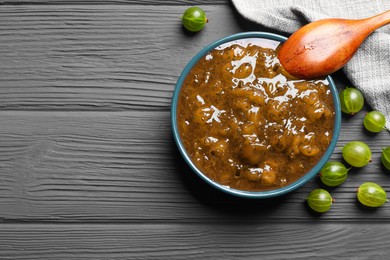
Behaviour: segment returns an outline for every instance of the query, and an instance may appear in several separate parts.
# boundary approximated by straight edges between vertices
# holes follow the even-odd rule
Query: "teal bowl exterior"
[[[326,76],[332,93],[335,110],[335,120],[334,124],[333,137],[331,142],[325,153],[318,163],[308,172],[299,179],[289,185],[276,189],[264,191],[249,191],[234,189],[223,185],[211,179],[204,174],[194,165],[186,151],[179,134],[177,122],[177,108],[181,87],[187,75],[195,64],[210,51],[222,44],[233,41],[242,39],[253,38],[267,39],[282,42],[286,41],[288,39],[283,36],[266,32],[245,32],[228,36],[216,41],[202,49],[196,56],[191,59],[182,72],[178,80],[172,97],[171,114],[171,122],[174,139],[183,158],[190,167],[199,177],[212,186],[220,190],[229,194],[244,198],[261,199],[270,198],[286,194],[300,187],[316,176],[331,156],[336,146],[338,140],[341,124],[341,111],[339,97],[337,89],[331,76]]]

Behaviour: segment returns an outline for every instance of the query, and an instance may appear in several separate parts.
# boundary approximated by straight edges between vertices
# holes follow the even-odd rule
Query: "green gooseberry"
[[[315,211],[320,213],[324,213],[330,209],[333,202],[333,198],[331,196],[329,192],[323,189],[315,189],[309,194],[306,200],[310,208]]]
[[[205,13],[201,8],[197,7],[191,7],[187,9],[186,10],[181,19],[182,19],[182,23],[185,28],[189,31],[193,32],[197,32],[203,29],[203,28],[208,21],[208,20]]]
[[[348,143],[343,147],[342,151],[342,155],[345,161],[349,164],[354,167],[362,167],[367,165],[371,160],[372,153],[368,145],[363,142],[359,141],[353,141]]]
[[[382,149],[381,160],[383,164],[387,170],[390,170],[390,147],[387,147]]]
[[[321,180],[324,184],[328,186],[333,187],[340,185],[346,181],[347,177],[348,169],[340,162],[328,161],[321,170],[319,175]]]
[[[353,115],[360,111],[363,108],[364,104],[364,98],[362,94],[358,89],[350,87],[347,87],[347,88],[340,92],[339,96],[340,98],[340,103],[342,112]]]
[[[379,207],[383,205],[383,204],[387,202],[387,197],[385,190],[379,185],[375,183],[371,182],[364,182],[357,190],[357,197],[360,202],[361,203],[366,206],[371,207]]]
[[[371,111],[365,115],[364,120],[363,122],[366,129],[371,132],[377,133],[383,130],[385,126],[386,122],[386,118],[385,117],[381,112],[377,111]]]

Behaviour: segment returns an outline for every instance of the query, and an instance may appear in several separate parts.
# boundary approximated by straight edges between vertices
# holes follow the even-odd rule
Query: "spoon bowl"
[[[304,26],[291,35],[285,43],[281,47],[278,56],[281,63],[290,74],[298,78],[312,79],[322,77],[330,74],[340,69],[349,61],[366,38],[374,31],[380,27],[390,23],[390,10],[381,14],[368,18],[357,20],[353,20],[336,18],[332,18],[315,21]]]

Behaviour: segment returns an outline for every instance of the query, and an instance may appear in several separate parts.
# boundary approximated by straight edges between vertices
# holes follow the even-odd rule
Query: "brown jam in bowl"
[[[332,140],[335,114],[332,95],[327,80],[302,80],[293,78],[285,72],[278,61],[276,45],[272,46],[264,39],[245,39],[227,43],[215,48],[197,62],[185,79],[179,95],[177,111],[177,122],[180,138],[192,162],[209,178],[221,184],[238,190],[255,191],[272,190],[291,184],[309,171],[322,157]]]

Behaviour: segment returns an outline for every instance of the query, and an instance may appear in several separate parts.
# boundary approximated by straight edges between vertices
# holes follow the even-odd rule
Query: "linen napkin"
[[[292,33],[307,23],[317,20],[329,17],[351,19],[360,19],[373,16],[388,10],[390,10],[390,0],[328,0],[324,1],[316,0],[232,0],[233,4],[239,13],[247,19],[260,24],[265,27],[285,33]],[[343,68],[344,72],[353,85],[363,93],[365,100],[373,110],[377,110],[383,113],[387,119],[386,127],[390,132],[390,25],[387,25],[377,30],[366,39],[354,56]]]

